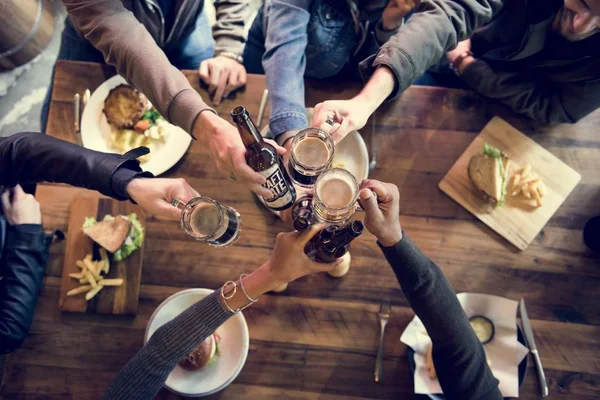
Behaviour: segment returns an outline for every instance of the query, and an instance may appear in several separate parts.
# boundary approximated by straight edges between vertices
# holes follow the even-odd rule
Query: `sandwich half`
[[[126,216],[122,215],[112,216],[106,215],[102,221],[97,221],[92,217],[86,218],[83,227],[83,232],[95,242],[113,254],[113,260],[118,261],[122,260],[141,247],[144,237],[144,230],[135,213]]]
[[[510,162],[506,154],[486,143],[484,145],[483,152],[472,157],[469,163],[468,170],[469,177],[475,186],[482,195],[485,200],[496,206],[503,206],[506,196],[506,186],[508,181]]]

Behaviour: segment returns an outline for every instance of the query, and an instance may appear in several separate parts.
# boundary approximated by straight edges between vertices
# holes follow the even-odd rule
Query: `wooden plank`
[[[105,287],[90,302],[86,301],[84,294],[73,296],[67,296],[67,292],[80,286],[80,282],[72,278],[68,274],[81,272],[80,268],[76,266],[76,261],[82,260],[88,255],[93,253],[93,241],[83,233],[82,227],[86,217],[94,216],[99,222],[107,215],[128,215],[136,213],[141,224],[145,227],[145,211],[129,202],[122,202],[98,196],[92,197],[75,196],[72,201],[62,275],[61,296],[58,304],[61,311],[74,312],[87,312],[107,314],[133,314],[137,312],[144,244],[134,254],[119,262],[112,260],[109,273],[105,275],[105,279],[124,279],[123,285],[116,287]]]
[[[493,118],[465,151],[439,184],[439,188],[472,213],[479,219],[518,248],[524,250],[531,243],[582,178],[579,174],[542,147],[499,118]],[[485,142],[506,152],[514,164],[524,166],[529,163],[534,171],[542,178],[548,192],[544,199],[544,205],[538,208],[526,207],[515,197],[508,194],[506,204],[502,207],[491,207],[482,197],[470,180],[468,173],[468,166],[472,157],[481,152]],[[510,177],[517,171],[512,171]]]

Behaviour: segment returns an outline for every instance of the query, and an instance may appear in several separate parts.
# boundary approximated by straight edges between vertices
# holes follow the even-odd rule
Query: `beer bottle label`
[[[264,200],[270,208],[280,208],[293,201],[293,196],[281,170],[277,163],[266,170],[260,172],[267,180],[263,186],[272,191],[275,195],[271,198]]]

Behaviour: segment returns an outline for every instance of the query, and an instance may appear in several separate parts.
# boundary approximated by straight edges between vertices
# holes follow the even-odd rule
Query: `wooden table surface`
[[[397,184],[401,192],[401,223],[414,242],[442,268],[457,292],[487,293],[514,299],[525,298],[553,399],[597,399],[600,395],[600,258],[584,246],[581,231],[587,219],[600,213],[600,111],[574,125],[544,126],[527,121],[466,91],[411,86],[396,102],[384,105],[377,113],[375,128],[380,160],[371,177]],[[22,348],[7,358],[0,398],[9,399],[98,399],[118,371],[143,344],[144,329],[152,312],[167,296],[188,287],[218,288],[222,283],[252,270],[269,256],[276,234],[286,227],[260,205],[243,186],[231,184],[216,173],[202,144],[195,141],[184,158],[164,176],[186,178],[199,192],[236,208],[243,215],[244,231],[238,243],[230,249],[215,249],[192,241],[175,223],[149,218],[139,311],[135,318],[59,313],[57,306],[65,244],[53,245],[32,329]],[[212,399],[415,399],[405,346],[397,339],[414,315],[370,233],[364,235],[352,245],[353,264],[350,273],[339,281],[320,274],[293,282],[284,294],[267,296],[244,312],[251,334],[250,352],[245,366],[235,382]],[[438,190],[437,183],[493,115],[500,115],[583,175],[581,182],[528,249],[521,253]],[[74,142],[72,94],[96,87],[115,73],[111,68],[94,64],[60,62],[57,66],[47,134]],[[85,190],[53,185],[39,185],[37,195],[42,207],[45,228],[66,230],[72,196]],[[376,314],[381,299],[391,299],[394,310],[386,332],[383,382],[373,383],[373,369],[379,330]],[[217,108],[225,119],[233,105],[244,104],[255,118],[265,84],[262,76],[249,76],[246,90]],[[345,99],[357,92],[359,84],[307,84],[307,106],[328,99]],[[539,399],[536,372],[531,361],[519,398]],[[194,70],[185,74],[206,99]],[[158,398],[176,398],[164,389]]]

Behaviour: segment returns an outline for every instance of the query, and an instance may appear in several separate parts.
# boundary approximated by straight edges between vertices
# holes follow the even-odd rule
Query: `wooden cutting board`
[[[106,279],[121,278],[125,281],[120,287],[105,287],[92,299],[87,303],[84,294],[72,296],[66,296],[67,292],[81,285],[78,280],[69,277],[69,273],[80,273],[80,268],[76,266],[76,261],[84,259],[87,255],[92,253],[94,244],[92,240],[83,233],[82,227],[86,217],[95,217],[99,222],[107,215],[127,215],[135,212],[146,233],[146,216],[144,210],[127,201],[120,202],[112,199],[78,196],[72,202],[68,229],[59,303],[59,311],[72,312],[111,314],[136,314],[138,306],[143,255],[145,239],[140,249],[136,251],[120,262],[111,261],[110,272],[104,275]]]
[[[439,184],[439,188],[480,220],[521,250],[526,249],[582,178],[579,174],[552,154],[500,118],[495,116],[485,127],[456,162]],[[543,205],[538,208],[524,205],[521,195],[514,197],[508,195],[505,206],[494,208],[484,201],[469,178],[467,168],[472,156],[482,151],[485,142],[505,152],[513,163],[509,172],[510,177],[519,169],[527,164],[531,164],[533,172],[542,178],[548,192],[543,198]]]

